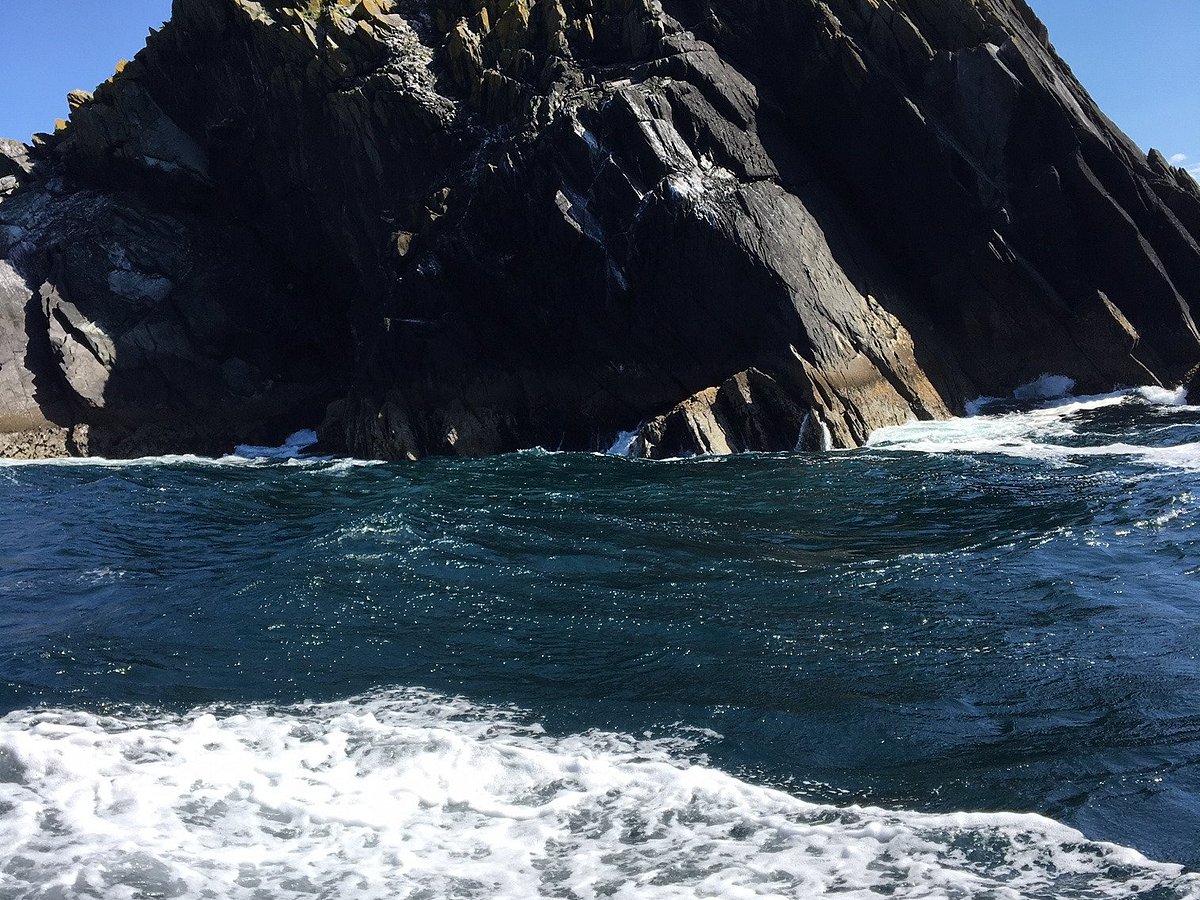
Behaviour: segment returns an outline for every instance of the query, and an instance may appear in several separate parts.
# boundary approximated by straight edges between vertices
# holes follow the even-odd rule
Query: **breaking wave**
[[[871,450],[929,453],[997,454],[1067,464],[1091,457],[1121,457],[1133,462],[1185,470],[1200,470],[1200,440],[1161,440],[1144,444],[1120,439],[1120,434],[1099,433],[1089,427],[1097,413],[1135,407],[1163,412],[1184,409],[1186,391],[1149,387],[1137,388],[1101,395],[1074,397],[1056,394],[1071,387],[1069,379],[1049,375],[1017,391],[1016,403],[986,397],[969,404],[969,416],[940,421],[915,422],[876,430],[866,445]],[[1189,438],[1198,429],[1181,423]]]
[[[815,804],[711,769],[686,737],[651,739],[598,731],[555,737],[517,711],[416,690],[386,690],[322,705],[209,707],[179,717],[145,711],[106,715],[60,710],[17,711],[0,720],[0,892],[3,898],[143,897],[302,898],[631,898],[759,897],[930,898],[1200,898],[1200,878],[1115,845],[1090,842],[1076,831],[1039,816],[1008,814],[921,814]]]

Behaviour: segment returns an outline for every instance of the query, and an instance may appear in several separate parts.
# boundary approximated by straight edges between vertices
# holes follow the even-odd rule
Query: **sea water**
[[[610,456],[532,452],[491,459],[388,464],[294,458],[304,434],[283,450],[242,448],[239,457],[0,465],[0,898],[810,898],[1200,898],[1200,412],[1171,391],[1143,390],[1102,397],[1053,397],[1065,386],[1047,383],[1015,401],[981,404],[973,418],[884,429],[862,451],[646,462]]]

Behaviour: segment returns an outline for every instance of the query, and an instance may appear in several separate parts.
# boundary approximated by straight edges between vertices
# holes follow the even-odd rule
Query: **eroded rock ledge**
[[[319,420],[327,448],[379,458],[490,454],[531,446],[597,450],[632,428],[641,455],[856,446],[879,426],[960,412],[965,396],[1001,395],[1047,371],[1071,376],[1084,391],[1190,381],[1200,361],[1193,309],[1200,297],[1200,187],[1155,152],[1147,158],[1103,116],[1054,52],[1044,28],[1022,0],[175,0],[172,20],[94,93],[73,92],[71,120],[30,147],[0,142],[0,454],[222,452],[238,442],[262,443]]]

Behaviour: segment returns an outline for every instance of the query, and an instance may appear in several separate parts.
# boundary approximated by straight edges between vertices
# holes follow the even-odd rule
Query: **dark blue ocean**
[[[497,458],[392,464],[263,456],[248,447],[241,457],[2,465],[0,487],[0,898],[754,898],[1200,898],[1200,797],[1200,410],[1161,390],[1101,398],[996,404],[975,418],[887,429],[860,451],[647,462],[611,456],[530,452]]]

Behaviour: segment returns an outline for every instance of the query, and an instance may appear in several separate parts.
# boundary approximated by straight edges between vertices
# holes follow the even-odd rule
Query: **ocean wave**
[[[315,431],[310,429],[303,429],[288,436],[281,446],[275,447],[248,445],[238,445],[235,449],[234,456],[252,459],[278,459],[287,460],[300,457],[306,449],[318,443],[319,437]]]
[[[302,468],[313,472],[336,473],[359,467],[381,465],[383,461],[323,455],[307,455],[303,452],[318,441],[316,433],[310,430],[303,430],[288,436],[282,445],[275,447],[238,445],[233,453],[217,457],[208,457],[191,454],[171,454],[120,459],[115,459],[97,456],[77,457],[64,457],[31,460],[9,459],[0,460],[0,468],[35,466],[98,467],[129,468],[174,466],[220,468],[260,468],[282,466]]]
[[[0,895],[6,898],[137,897],[324,898],[637,898],[756,897],[935,898],[1200,898],[1200,878],[1121,847],[1089,841],[1077,831],[1035,815],[963,813],[936,815],[814,804],[709,768],[685,735],[659,740],[594,731],[555,738],[517,712],[420,691],[392,690],[325,704],[207,708],[177,717],[147,711],[106,716],[66,710],[21,710],[0,721]]]
[[[1121,457],[1149,465],[1184,470],[1200,470],[1200,441],[1164,446],[1136,444],[1120,441],[1082,443],[1090,437],[1101,441],[1104,436],[1089,436],[1080,430],[1081,413],[1132,404],[1181,411],[1197,409],[1186,405],[1186,391],[1150,387],[1133,388],[1107,394],[1083,396],[1047,396],[1070,385],[1069,379],[1046,376],[1020,392],[1020,399],[1039,402],[1032,408],[1004,409],[1002,405],[1013,402],[984,397],[968,405],[971,415],[947,420],[914,422],[873,431],[867,443],[868,450],[928,453],[961,453],[1006,455],[1066,464],[1091,457]],[[1069,439],[1081,439],[1077,444],[1064,443]]]

